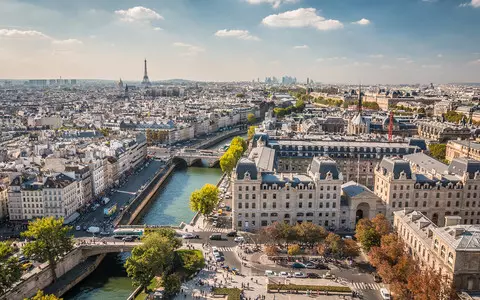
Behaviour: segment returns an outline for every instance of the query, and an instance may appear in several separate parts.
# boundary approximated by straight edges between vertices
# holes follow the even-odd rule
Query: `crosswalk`
[[[235,247],[217,247],[220,252],[231,252],[235,251]]]
[[[353,282],[353,284],[349,284],[353,286],[353,289],[358,290],[380,290],[382,287],[382,285],[375,283],[354,282]]]
[[[202,231],[207,232],[223,233],[227,233],[233,230],[226,228],[219,228],[210,226],[206,226]]]

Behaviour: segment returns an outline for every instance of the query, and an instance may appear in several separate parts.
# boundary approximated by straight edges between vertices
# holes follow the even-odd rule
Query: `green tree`
[[[325,241],[326,246],[328,250],[328,252],[337,257],[342,257],[344,254],[344,243],[341,237],[338,235],[334,233],[330,232],[326,238]]]
[[[62,298],[58,298],[58,297],[52,294],[43,294],[45,293],[41,290],[38,290],[36,295],[29,299],[32,300],[63,300]]]
[[[429,147],[429,149],[431,156],[438,160],[443,161],[445,160],[446,156],[446,144],[430,144]]]
[[[249,113],[247,116],[247,122],[250,124],[254,124],[256,122],[256,118],[254,114],[253,113]]]
[[[164,291],[167,298],[176,295],[179,291],[180,293],[181,286],[181,282],[180,278],[177,274],[173,273],[175,274],[167,275],[162,277],[162,286],[164,287]]]
[[[243,93],[237,93],[236,96],[238,98],[245,98],[245,94]]]
[[[227,151],[221,156],[220,161],[220,167],[222,171],[222,172],[226,173],[230,176],[231,173],[235,167],[237,162],[236,158],[234,155],[234,153]]]
[[[69,232],[73,229],[69,226],[63,226],[63,218],[56,219],[53,217],[47,217],[38,219],[29,223],[28,229],[21,235],[32,240],[23,247],[23,251],[26,256],[29,257],[35,256],[35,259],[42,262],[47,261],[49,262],[51,272],[54,280],[57,278],[55,269],[59,258],[73,249],[73,237]]]
[[[303,111],[306,105],[305,104],[304,100],[300,99],[296,101],[295,106],[296,110],[299,112]]]
[[[199,250],[192,250],[185,249],[181,250],[177,250],[175,254],[176,254],[176,261],[175,265],[179,268],[183,268],[189,276],[190,275],[195,273],[199,270],[202,269],[205,263],[205,260],[201,251]]]
[[[165,275],[173,268],[174,254],[175,246],[178,244],[171,239],[156,232],[153,232],[144,237],[142,244],[134,247],[130,256],[125,263],[125,267],[128,275],[132,280],[132,284],[143,286],[146,292],[148,286],[156,275]]]
[[[20,264],[16,256],[12,256],[14,251],[10,243],[6,242],[0,242],[0,295],[5,293],[11,286],[21,278],[22,272]]]
[[[422,107],[417,110],[418,114],[424,114],[425,116],[426,112],[425,108]]]
[[[196,190],[191,194],[190,199],[190,207],[192,211],[202,213],[200,214],[206,215],[212,212],[214,208],[218,205],[219,201],[219,189],[215,186],[211,184],[205,184],[200,190]]]
[[[248,146],[246,140],[239,136],[237,136],[233,138],[230,144],[232,146],[239,146],[242,152],[242,154],[246,151]]]
[[[247,140],[249,141],[252,140],[255,134],[255,132],[256,126],[250,126],[248,130],[247,136]]]
[[[310,222],[302,222],[302,223],[295,225],[296,234],[299,241],[310,245],[311,247],[316,243],[323,241],[327,235],[327,231],[323,227]]]

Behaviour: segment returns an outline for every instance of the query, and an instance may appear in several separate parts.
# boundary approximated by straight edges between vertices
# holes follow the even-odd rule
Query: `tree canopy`
[[[255,134],[255,132],[256,126],[250,126],[248,130],[247,136],[247,140],[249,141],[252,140]]]
[[[444,161],[446,157],[446,144],[430,144],[429,147],[430,155],[436,159],[442,161]]]
[[[190,207],[192,211],[198,212],[204,215],[206,215],[212,212],[214,208],[218,205],[219,201],[219,189],[215,186],[211,184],[205,184],[202,188],[193,192],[190,196]]]
[[[17,257],[13,256],[13,248],[9,242],[0,242],[0,295],[5,293],[15,283],[21,278],[22,272],[20,264]]]
[[[249,113],[247,116],[247,122],[250,124],[254,124],[256,122],[256,118],[254,114],[253,113]]]
[[[227,173],[229,176],[235,167],[238,161],[246,150],[248,146],[246,141],[242,137],[238,137],[233,138],[227,151],[224,153],[220,159],[220,166],[223,172]]]
[[[363,249],[367,252],[374,246],[380,246],[381,237],[391,232],[391,227],[389,222],[383,214],[379,214],[372,219],[373,220],[363,219],[359,220],[356,226],[356,235],[357,240],[361,243]]]
[[[63,226],[63,218],[56,219],[53,217],[46,217],[30,222],[26,231],[21,235],[32,240],[23,247],[24,254],[28,257],[34,256],[36,260],[41,262],[48,261],[49,263],[53,278],[56,279],[56,264],[60,257],[73,249],[74,242],[73,237],[70,233],[71,227],[69,226]]]
[[[36,295],[29,299],[32,300],[62,300],[62,298],[58,298],[58,297],[52,294],[43,294],[45,293],[41,290],[38,290]]]

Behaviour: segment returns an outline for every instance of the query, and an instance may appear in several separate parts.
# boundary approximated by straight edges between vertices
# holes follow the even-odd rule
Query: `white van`
[[[274,272],[270,270],[266,270],[265,272],[265,276],[270,277],[270,276],[274,276],[276,274]]]
[[[390,300],[391,299],[390,292],[385,288],[381,288],[380,291],[380,293],[382,297],[382,299],[386,300]]]

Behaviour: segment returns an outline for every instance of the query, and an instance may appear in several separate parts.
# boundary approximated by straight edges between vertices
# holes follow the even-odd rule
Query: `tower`
[[[144,74],[142,82],[142,85],[146,86],[150,86],[151,84],[148,77],[147,70],[147,61],[145,58],[144,63]]]
[[[362,97],[361,84],[359,87],[358,103],[357,109],[360,114],[362,110]]]

